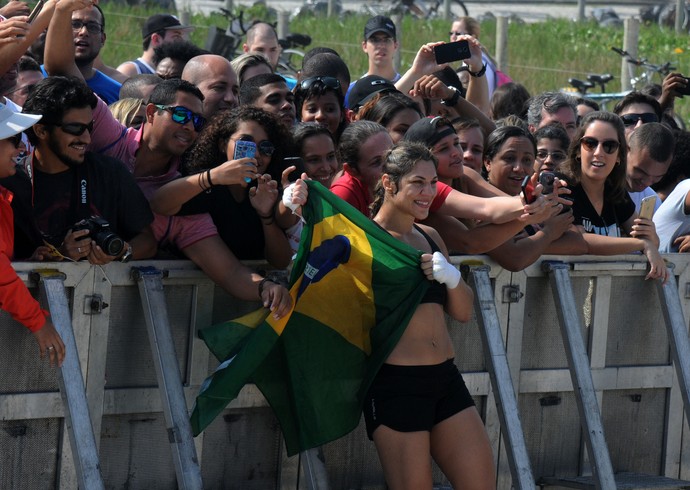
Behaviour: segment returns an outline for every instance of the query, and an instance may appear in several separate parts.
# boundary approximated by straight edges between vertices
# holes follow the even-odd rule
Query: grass
[[[515,80],[525,85],[532,94],[547,90],[554,90],[567,86],[568,77],[583,78],[588,73],[612,73],[616,78],[606,87],[610,91],[618,91],[620,87],[621,58],[609,48],[623,45],[623,29],[599,27],[595,22],[579,23],[562,19],[529,24],[510,23],[507,73]],[[291,22],[290,31],[310,34],[313,40],[312,46],[327,46],[336,49],[346,61],[354,77],[366,71],[366,58],[361,49],[361,38],[366,16],[353,15],[345,18],[328,20],[318,17],[301,18]],[[141,52],[141,25],[146,17],[157,11],[151,8],[129,7],[109,2],[103,5],[106,13],[108,39],[102,54],[106,63],[115,66],[124,60],[136,58]],[[672,62],[681,73],[690,75],[690,37],[651,25],[641,27],[637,54],[653,63]],[[447,40],[448,22],[441,20],[421,21],[407,16],[399,29],[401,33],[401,71],[409,67],[419,46],[433,40]],[[210,16],[194,15],[190,22],[198,28],[192,33],[192,40],[199,46],[204,46],[209,26],[214,25],[223,28],[228,24],[223,16],[215,14]],[[493,53],[495,46],[495,22],[483,22],[481,42]],[[676,101],[676,109],[687,122],[690,117],[690,105],[687,98]],[[265,9],[251,8],[248,17],[265,18],[275,21]]]

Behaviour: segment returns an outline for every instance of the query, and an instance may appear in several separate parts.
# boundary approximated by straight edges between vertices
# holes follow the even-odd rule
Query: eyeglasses
[[[68,134],[76,136],[81,136],[87,129],[90,134],[93,130],[94,123],[92,120],[90,123],[86,124],[76,122],[70,123],[62,123],[57,126],[64,132]]]
[[[546,160],[550,156],[552,161],[555,163],[560,163],[564,161],[567,157],[565,153],[561,151],[550,152],[542,149],[537,151],[536,157],[541,160]]]
[[[637,122],[641,120],[643,124],[660,121],[655,113],[631,113],[620,116],[625,126],[632,126],[637,124]]]
[[[455,35],[456,36],[466,35],[467,34],[466,32],[454,31],[450,31],[449,34],[451,36]]]
[[[171,113],[172,120],[177,123],[182,125],[187,124],[191,119],[195,130],[197,132],[201,131],[206,121],[204,117],[182,106],[168,106],[156,104],[157,108]]]
[[[329,88],[337,90],[341,90],[341,85],[338,79],[334,77],[323,76],[317,76],[315,77],[311,77],[304,80],[300,83],[300,89],[306,91],[316,83],[319,82]]]
[[[589,151],[595,151],[601,143],[604,151],[608,154],[612,154],[617,151],[620,146],[619,142],[615,140],[609,140],[601,141],[595,138],[591,137],[583,137],[580,141],[581,145],[585,147]]]
[[[80,20],[72,20],[71,24],[73,31],[80,31],[84,27],[86,27],[88,33],[93,34],[98,34],[102,32],[103,25],[93,22],[84,22]]]

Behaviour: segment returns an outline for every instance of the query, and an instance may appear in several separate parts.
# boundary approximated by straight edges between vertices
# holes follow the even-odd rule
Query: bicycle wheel
[[[449,20],[453,20],[460,17],[468,16],[469,14],[467,7],[462,0],[451,0],[450,5]],[[444,16],[444,0],[435,0],[431,2],[428,2],[429,6],[426,10],[428,19],[433,17],[438,18]]]
[[[302,67],[302,61],[304,57],[304,52],[296,49],[284,49],[281,54],[276,70],[278,73],[296,78],[297,77],[297,73]]]

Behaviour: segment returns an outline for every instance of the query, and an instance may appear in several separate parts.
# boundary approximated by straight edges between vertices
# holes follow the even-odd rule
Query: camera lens
[[[109,231],[102,231],[95,234],[93,238],[97,245],[107,254],[111,256],[116,256],[120,255],[124,247],[124,241],[117,235]]]

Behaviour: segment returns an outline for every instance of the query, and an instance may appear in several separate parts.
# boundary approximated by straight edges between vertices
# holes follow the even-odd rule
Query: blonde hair
[[[141,99],[131,98],[124,98],[112,103],[109,107],[109,110],[116,119],[126,127],[132,127],[132,122],[140,109],[144,103]]]

